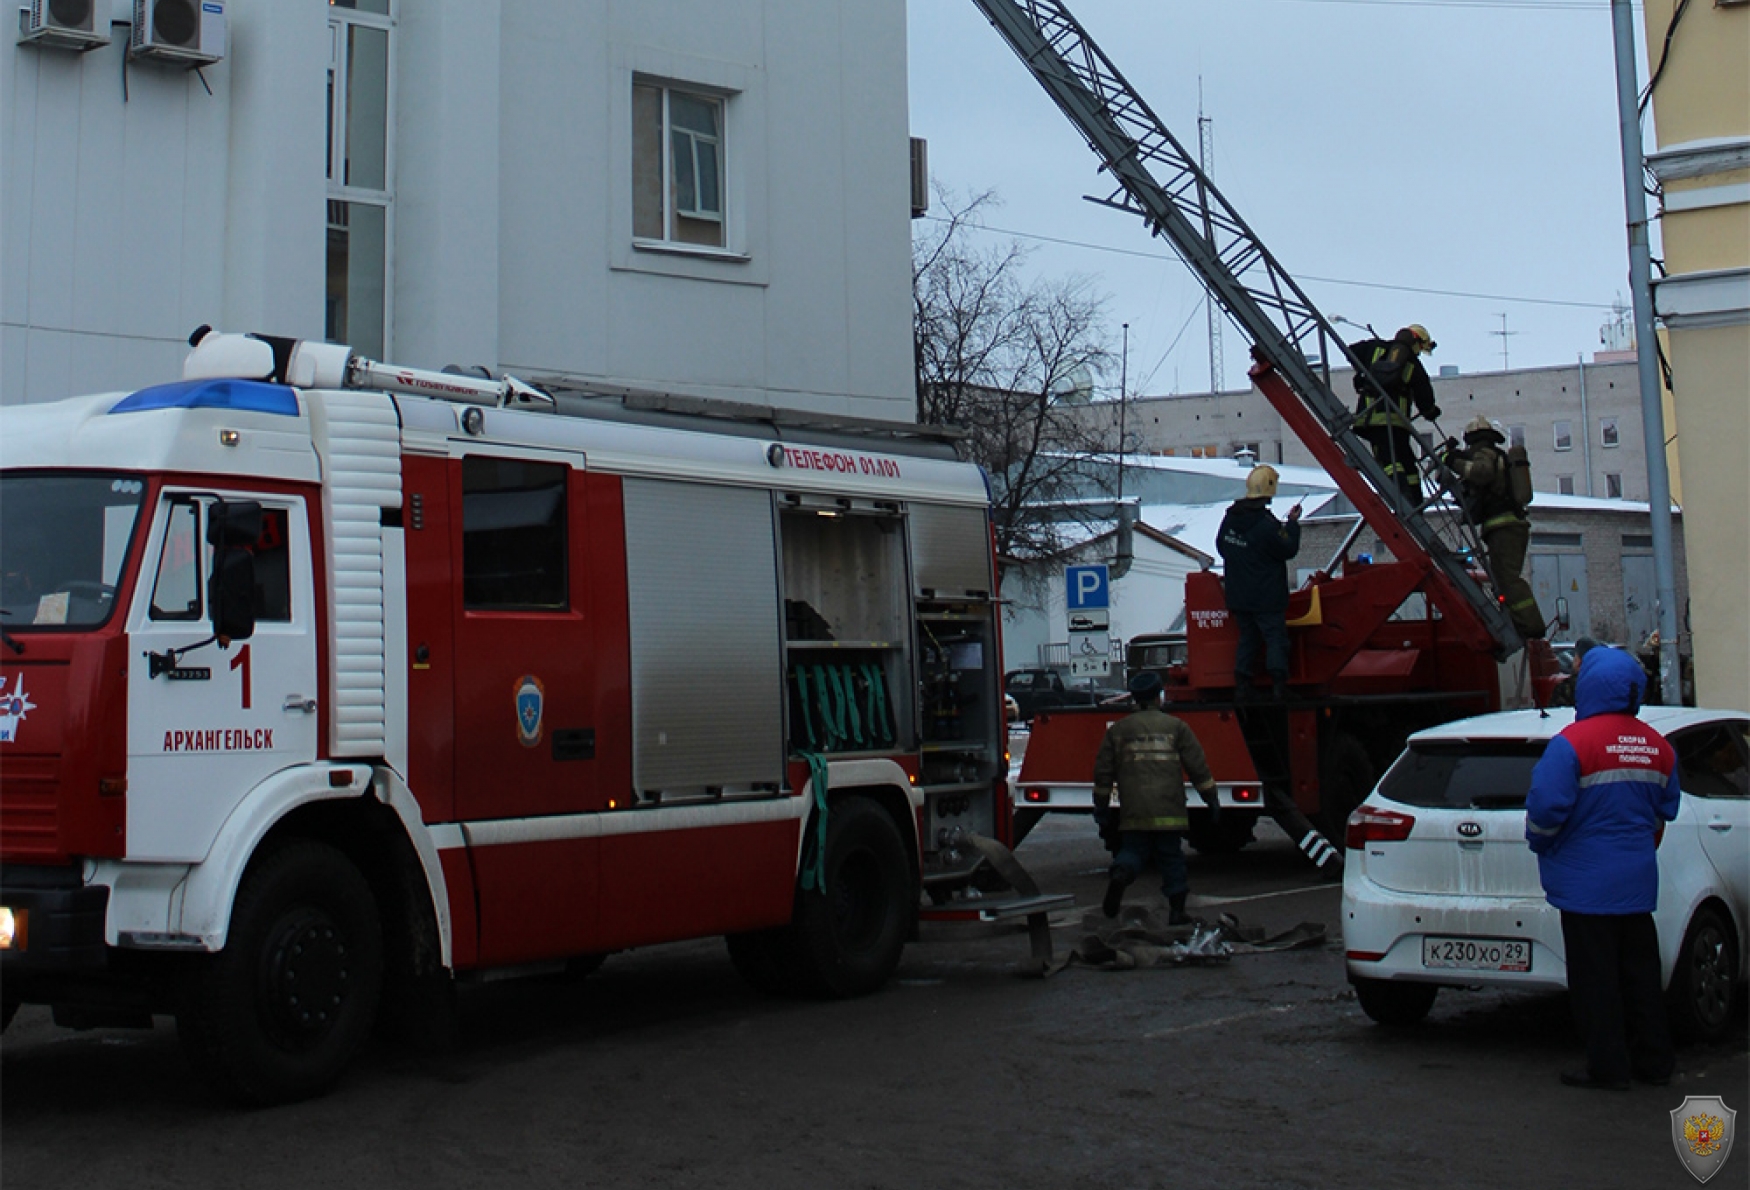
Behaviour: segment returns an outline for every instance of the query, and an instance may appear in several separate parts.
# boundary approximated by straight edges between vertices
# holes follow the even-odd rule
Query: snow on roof
[[[1126,470],[1145,470],[1170,471],[1237,480],[1241,485],[1256,463],[1232,458],[1196,458],[1156,455],[1126,455],[1123,461]],[[1321,468],[1269,463],[1278,472],[1280,485],[1332,490],[1337,487],[1335,480]]]

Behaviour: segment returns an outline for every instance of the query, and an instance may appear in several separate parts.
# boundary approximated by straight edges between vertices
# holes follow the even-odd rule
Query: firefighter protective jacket
[[[1681,790],[1675,751],[1662,735],[1635,717],[1647,679],[1641,665],[1623,650],[1597,646],[1586,654],[1576,679],[1576,721],[1550,741],[1534,770],[1527,800],[1526,837],[1539,859],[1540,878],[1550,904],[1561,910],[1583,914],[1618,915],[1653,912],[1658,901],[1657,831],[1678,814]]]
[[[1188,724],[1153,706],[1114,722],[1108,729],[1096,756],[1093,797],[1096,808],[1107,809],[1115,785],[1119,795],[1119,829],[1126,831],[1188,830],[1185,782],[1188,777],[1200,792],[1212,797],[1217,788],[1201,746]]]
[[[1286,562],[1297,555],[1300,542],[1300,522],[1282,523],[1269,510],[1267,497],[1252,497],[1237,501],[1227,510],[1218,535],[1218,549],[1225,563],[1224,587],[1227,605],[1234,612],[1254,613],[1286,610],[1289,594]]]
[[[1483,533],[1506,524],[1524,519],[1523,511],[1512,494],[1507,454],[1488,441],[1469,443],[1467,436],[1467,449],[1451,453],[1446,460],[1462,479],[1468,511]]]
[[[1360,398],[1357,411],[1362,426],[1398,425],[1404,428],[1410,428],[1411,409],[1429,421],[1440,415],[1431,381],[1412,347],[1392,340],[1371,339],[1355,343],[1351,348],[1355,358],[1362,362],[1392,400],[1373,404],[1374,393],[1357,371],[1354,385]],[[1401,366],[1395,366],[1394,352],[1406,358]]]

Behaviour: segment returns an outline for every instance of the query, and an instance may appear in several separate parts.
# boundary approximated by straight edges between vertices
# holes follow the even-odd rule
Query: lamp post
[[[1628,228],[1630,275],[1649,487],[1650,522],[1658,596],[1657,623],[1660,638],[1659,663],[1662,695],[1667,705],[1681,705],[1675,572],[1669,479],[1650,274],[1650,248],[1644,184],[1644,165],[1636,79],[1633,16],[1631,0],[1612,0],[1612,9],[1625,202]]]

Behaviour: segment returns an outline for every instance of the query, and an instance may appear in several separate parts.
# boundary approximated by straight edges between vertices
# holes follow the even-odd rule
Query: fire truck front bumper
[[[0,976],[7,980],[41,974],[77,974],[103,971],[107,963],[105,925],[110,889],[102,885],[84,885],[77,867],[53,868],[9,865],[0,870]]]

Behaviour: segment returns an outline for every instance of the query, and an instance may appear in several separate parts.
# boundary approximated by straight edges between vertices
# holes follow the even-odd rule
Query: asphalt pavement
[[[1731,1108],[1750,1107],[1750,1041],[1743,1015],[1726,1043],[1682,1051],[1673,1085],[1618,1093],[1565,1089],[1556,1074],[1581,1058],[1562,995],[1443,991],[1426,1025],[1397,1031],[1367,1021],[1342,978],[1338,886],[1320,879],[1279,832],[1267,826],[1254,846],[1235,856],[1192,859],[1192,911],[1210,919],[1222,911],[1272,932],[1319,921],[1332,935],[1316,949],[1237,955],[1225,964],[1114,971],[1072,966],[1043,981],[1019,974],[1029,950],[1022,926],[925,924],[889,988],[862,1000],[826,1003],[765,998],[743,985],[715,939],[616,955],[585,982],[530,978],[465,988],[460,1048],[425,1059],[374,1048],[331,1095],[310,1103],[243,1113],[214,1102],[182,1061],[170,1021],[149,1032],[57,1030],[42,1009],[26,1008],[0,1043],[0,1186],[25,1188],[276,1187],[921,1187],[1649,1187],[1694,1185],[1673,1151],[1669,1114],[1687,1095],[1720,1094]],[[1055,917],[1059,954],[1076,945],[1104,887],[1105,857],[1085,818],[1047,817],[1018,852],[1045,890],[1074,892],[1079,906]],[[1714,1185],[1745,1186],[1749,1142],[1741,1140]],[[1133,899],[1159,895],[1139,881]]]

